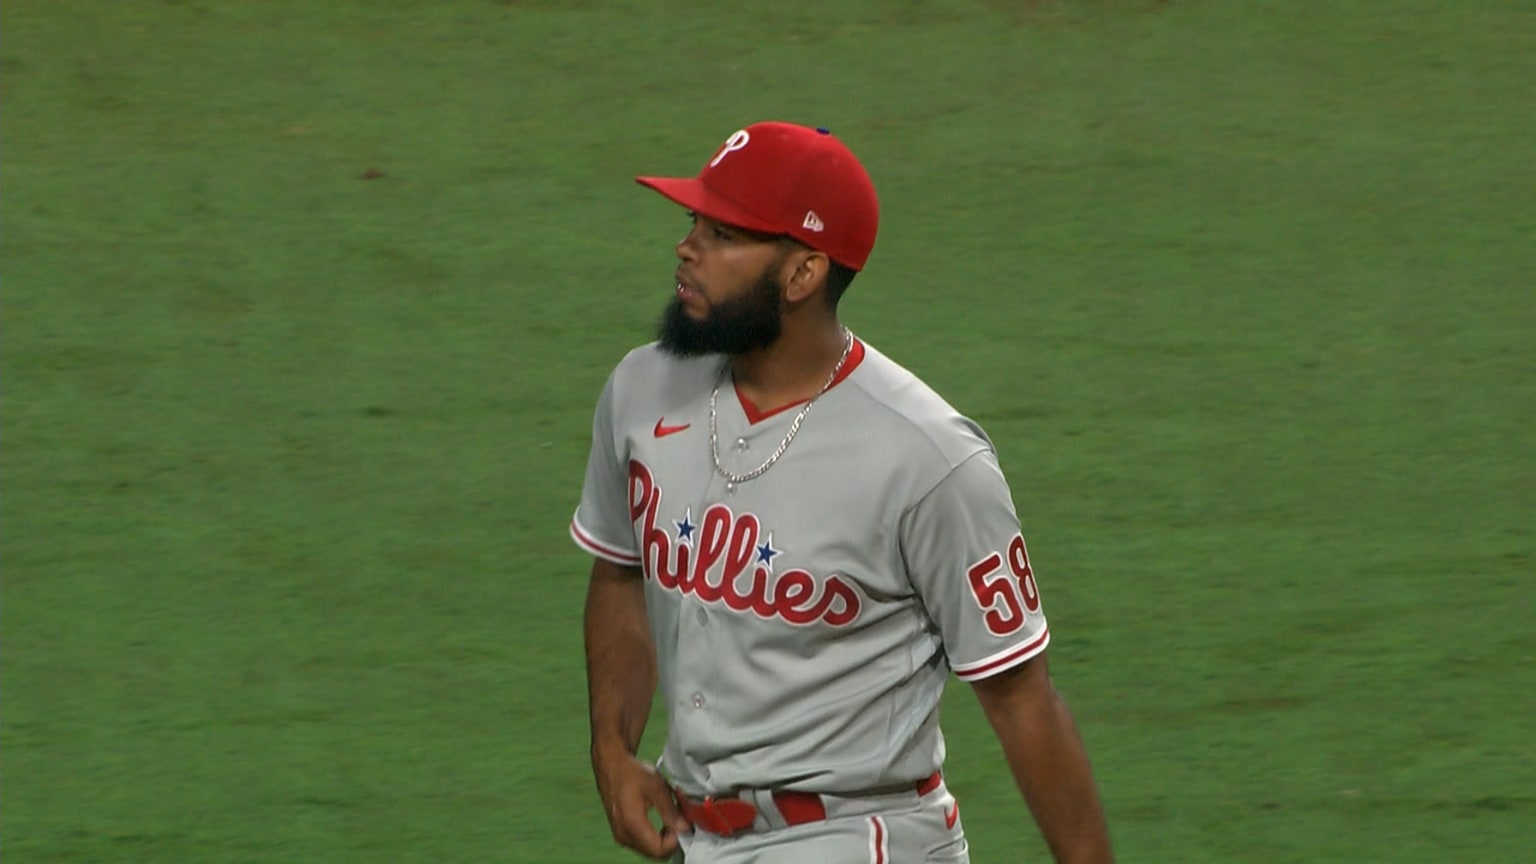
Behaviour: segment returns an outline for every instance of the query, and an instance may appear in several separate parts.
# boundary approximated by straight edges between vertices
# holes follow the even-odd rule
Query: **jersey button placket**
[[[744,454],[748,452],[750,448],[750,443],[746,437],[738,437],[734,443],[733,450],[739,454]],[[727,497],[734,497],[739,486],[733,482],[727,482],[725,486],[725,492]]]

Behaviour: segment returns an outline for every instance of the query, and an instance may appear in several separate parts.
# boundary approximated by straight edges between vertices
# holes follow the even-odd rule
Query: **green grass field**
[[[3,11],[3,336],[3,846],[7,862],[594,862],[635,860],[612,845],[588,774],[579,615],[588,560],[565,537],[586,453],[591,406],[611,364],[652,332],[685,217],[630,181],[636,173],[692,173],[733,128],[768,117],[831,126],[864,158],[881,192],[884,219],[875,257],[844,303],[845,321],[987,426],[1009,471],[1056,635],[1053,667],[1087,737],[1123,862],[1523,862],[1536,846],[1536,159],[1536,4],[1527,0],[1272,3],[1205,0],[856,0],[728,6],[667,2],[11,0]],[[964,805],[976,862],[1047,860],[971,695],[955,683],[945,705],[950,781]]]

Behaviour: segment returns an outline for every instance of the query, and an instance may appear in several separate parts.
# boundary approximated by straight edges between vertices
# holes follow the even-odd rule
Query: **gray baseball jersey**
[[[857,340],[836,383],[817,400],[785,454],[764,474],[745,483],[729,484],[713,467],[709,431],[709,400],[716,385],[719,453],[725,471],[743,475],[761,464],[784,438],[799,406],[764,415],[736,395],[724,356],[678,359],[649,344],[630,353],[613,371],[599,399],[582,498],[569,529],[577,544],[596,556],[643,570],[648,615],[669,722],[664,762],[675,783],[689,795],[723,794],[747,787],[842,793],[914,782],[939,769],[945,752],[936,712],[949,670],[972,682],[1013,667],[1044,650],[1050,637],[1010,494],[989,438],[911,373]]]

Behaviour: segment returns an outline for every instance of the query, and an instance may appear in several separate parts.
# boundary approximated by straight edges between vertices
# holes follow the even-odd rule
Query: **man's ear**
[[[824,253],[809,249],[801,249],[787,256],[784,265],[787,271],[783,276],[782,283],[785,287],[785,301],[792,305],[797,305],[825,288],[831,262]]]

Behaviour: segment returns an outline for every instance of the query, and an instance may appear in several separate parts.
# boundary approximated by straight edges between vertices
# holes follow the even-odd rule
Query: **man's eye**
[[[718,239],[727,241],[732,239],[734,235],[726,229],[717,225],[713,231],[714,235]]]

